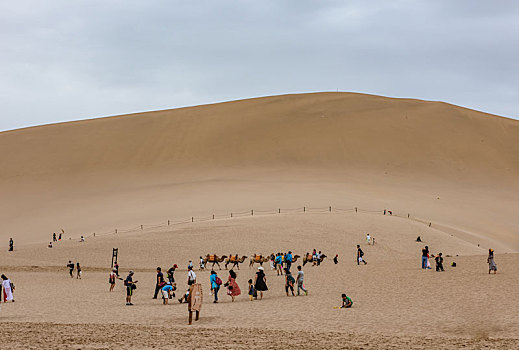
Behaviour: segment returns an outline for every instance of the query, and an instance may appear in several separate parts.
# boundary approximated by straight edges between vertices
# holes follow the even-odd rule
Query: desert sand
[[[203,106],[42,126],[0,133],[1,242],[6,243],[0,254],[0,272],[9,276],[16,285],[15,303],[0,304],[0,316],[3,326],[1,348],[117,348],[271,348],[308,346],[326,348],[519,348],[518,289],[519,225],[516,219],[519,205],[519,122],[439,102],[397,99],[351,93],[321,93],[269,97]],[[236,279],[243,292],[233,304],[222,289],[219,304],[210,303],[208,271],[196,271],[205,291],[201,321],[187,327],[187,307],[175,301],[165,307],[160,300],[152,300],[156,267],[180,266],[175,275],[181,291],[185,289],[187,261],[209,253],[248,255],[291,251],[301,256],[315,248],[329,256],[320,267],[304,266],[308,296],[286,297],[283,279],[265,265],[269,290],[263,300],[250,302],[245,294],[248,279],[257,271],[244,262]],[[112,249],[118,248],[122,275],[132,268],[139,283],[131,308],[124,305],[125,290],[120,280],[112,294],[107,290]],[[420,249],[427,244],[433,254],[444,253],[446,272],[420,269]],[[71,279],[65,266],[68,260],[82,262],[83,279]],[[489,276],[486,255],[489,248],[495,248],[499,274]],[[337,311],[341,293],[346,293],[354,300],[354,308]],[[360,267],[355,262],[355,244],[362,244],[368,264]],[[52,234],[65,230],[64,240],[47,249]],[[15,252],[6,252],[9,237],[15,238]],[[364,244],[368,232],[377,239],[374,246]],[[216,268],[224,281],[228,272]],[[330,260],[339,253],[339,265]],[[384,208],[395,215],[383,215]]]

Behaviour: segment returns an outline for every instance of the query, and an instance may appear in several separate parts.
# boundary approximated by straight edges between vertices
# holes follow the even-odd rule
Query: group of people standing
[[[70,259],[66,267],[70,270],[69,271],[70,277],[73,278],[74,273],[74,269],[76,269],[76,279],[81,279],[82,273],[82,269],[79,262],[78,261],[75,265]]]

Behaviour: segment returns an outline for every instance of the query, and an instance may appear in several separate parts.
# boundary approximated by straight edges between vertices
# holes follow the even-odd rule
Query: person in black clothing
[[[73,273],[75,265],[69,260],[68,264],[67,265],[68,269],[69,267],[69,273],[71,278],[73,278]]]
[[[57,241],[56,237],[56,233],[53,233],[53,242],[56,242]]]
[[[338,255],[337,253],[333,260],[335,264],[338,264]]]
[[[363,259],[364,254],[361,248],[360,249],[360,245],[357,245],[357,264],[360,265],[360,262],[364,262],[362,263],[367,264],[367,262]]]
[[[156,286],[154,295],[153,299],[157,299],[157,296],[159,292],[161,289],[161,283],[165,282],[164,281],[163,273],[161,271],[161,267],[157,267]]]
[[[444,271],[443,264],[443,260],[442,253],[439,253],[438,256],[435,257],[436,267],[436,271]]]
[[[14,242],[12,238],[10,238],[9,243],[9,251],[13,251],[14,249]]]
[[[174,277],[174,273],[177,267],[178,267],[177,264],[174,264],[172,267],[167,270],[167,276],[170,283],[173,284],[175,282]]]

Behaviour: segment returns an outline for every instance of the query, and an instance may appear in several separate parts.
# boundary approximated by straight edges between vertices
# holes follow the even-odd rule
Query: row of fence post
[[[171,220],[167,219],[167,226],[171,226]],[[307,212],[307,208],[305,205],[303,208],[303,212],[305,213]],[[332,206],[328,206],[328,212],[332,212]],[[141,230],[144,230],[144,225],[141,224],[140,227]],[[252,208],[251,212],[251,216],[254,216],[254,211]],[[278,208],[278,214],[281,214],[281,208]],[[215,220],[215,214],[212,214],[212,220]],[[194,221],[194,217],[192,216],[190,221],[193,223]],[[410,213],[408,213],[406,218],[410,219]],[[233,214],[232,211],[230,214],[230,218],[233,218]],[[358,210],[358,207],[355,207],[355,211],[357,214]],[[432,226],[432,222],[429,222],[428,226],[430,227]],[[117,234],[119,229],[115,229],[115,233]],[[93,234],[94,238],[96,236],[95,231]],[[384,210],[384,215],[386,215],[386,210]]]

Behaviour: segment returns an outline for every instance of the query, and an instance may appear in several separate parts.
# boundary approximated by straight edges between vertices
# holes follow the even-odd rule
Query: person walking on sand
[[[10,238],[9,243],[9,251],[13,251],[14,249],[14,243],[13,238]]]
[[[69,267],[69,273],[71,278],[73,278],[73,273],[75,265],[69,260],[68,264],[67,265],[68,269]]]
[[[232,302],[236,301],[235,300],[235,297],[240,295],[241,291],[236,281],[236,277],[237,277],[236,273],[231,269],[230,271],[229,269],[229,276],[226,284],[227,290],[227,294],[232,297]]]
[[[59,236],[58,240],[61,241],[62,237],[62,233],[60,233]]]
[[[300,290],[301,290],[306,294],[304,295],[308,295],[308,292],[306,288],[305,290],[304,283],[304,271],[302,271],[302,267],[300,264],[297,268],[298,272],[297,277],[297,293],[298,297],[300,294]]]
[[[319,251],[317,255],[317,266],[320,266],[321,260],[323,259],[321,259],[323,255],[321,251]]]
[[[161,267],[157,267],[156,272],[157,272],[156,279],[156,283],[155,290],[154,294],[153,299],[157,299],[158,294],[161,289],[163,286],[162,284],[164,281],[163,273],[161,271]]]
[[[489,254],[487,260],[488,266],[489,264],[489,275],[493,270],[495,275],[497,272],[497,266],[494,260],[494,251],[493,249],[489,249]]]
[[[109,291],[111,292],[113,291],[115,286],[116,280],[117,277],[115,267],[111,272],[109,276],[109,281],[110,287]]]
[[[117,277],[119,277],[119,265],[116,261],[114,265],[115,272]]]
[[[429,252],[428,246],[425,246],[422,250],[422,269],[427,269],[428,256]]]
[[[443,262],[444,260],[442,256],[442,255],[441,251],[435,258],[436,266],[436,270],[437,272],[442,271],[444,271]]]
[[[190,286],[196,283],[196,279],[197,277],[194,271],[193,272],[193,268],[192,264],[190,265],[188,265],[188,272],[187,279],[188,289],[184,295],[179,299],[178,300],[180,303],[185,302],[187,303],[189,294],[189,290]]]
[[[371,241],[371,237],[369,233],[367,233],[366,237],[367,245],[370,245]]]
[[[252,299],[257,299],[257,292],[253,284],[253,280],[251,279],[249,279],[248,282],[248,290],[249,300],[252,301],[254,300]]]
[[[11,282],[9,278],[7,278],[5,274],[1,275],[2,282],[1,286],[3,290],[3,299],[5,304],[8,300],[9,301],[15,302],[14,298],[13,293],[14,289],[14,284]]]
[[[277,253],[275,260],[277,275],[283,275],[282,268],[282,257],[281,253]]]
[[[174,264],[172,267],[167,270],[167,276],[168,280],[170,283],[174,283],[175,282],[174,277],[174,273],[177,267],[178,267],[177,264]]]
[[[214,299],[213,303],[218,303],[218,293],[220,289],[222,282],[222,281],[218,276],[216,272],[217,271],[212,270],[210,276],[211,289],[212,289],[214,297]]]
[[[357,264],[360,265],[360,262],[363,262],[366,266],[367,262],[363,259],[364,253],[360,247],[360,245],[357,245]]]
[[[338,255],[337,253],[333,260],[334,262],[334,264],[338,264]]]
[[[126,287],[127,296],[126,297],[126,305],[133,305],[131,301],[132,296],[133,292],[136,288],[136,283],[139,281],[133,281],[133,277],[134,273],[131,269],[129,273],[124,282],[124,284]]]
[[[77,279],[81,279],[82,271],[80,265],[80,264],[81,263],[77,262],[76,267],[76,271],[77,275],[76,277]]]
[[[266,282],[266,276],[265,276],[263,267],[259,266],[261,267],[258,267],[258,271],[255,276],[254,283],[254,284],[256,291],[260,293],[260,301],[263,297],[263,292],[268,290],[268,288]]]
[[[56,242],[57,241],[56,234],[57,233],[53,233],[53,242]]]
[[[295,280],[290,271],[288,268],[285,268],[285,287],[286,295],[289,296],[289,291],[288,293],[289,288],[291,290],[292,296],[295,296],[294,291],[294,286]]]

